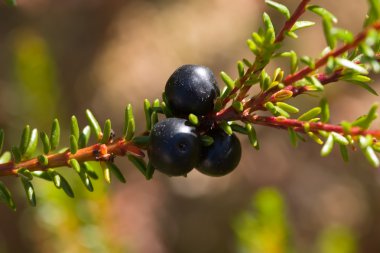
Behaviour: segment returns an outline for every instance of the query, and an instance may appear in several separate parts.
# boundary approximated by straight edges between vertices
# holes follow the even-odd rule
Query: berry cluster
[[[215,100],[220,94],[215,77],[210,69],[206,67],[197,65],[185,65],[180,67],[171,75],[166,84],[165,93],[168,106],[172,112],[174,117],[165,119],[155,124],[150,133],[150,141],[148,151],[149,159],[154,168],[170,176],[178,176],[185,175],[194,168],[207,175],[214,176],[222,176],[227,174],[233,170],[239,163],[241,156],[241,146],[239,141],[235,134],[229,135],[214,122],[208,123],[206,130],[202,125],[196,126],[188,120],[189,114],[195,115],[200,119],[206,121],[207,116],[213,112]],[[202,141],[203,136],[213,140],[206,143]]]

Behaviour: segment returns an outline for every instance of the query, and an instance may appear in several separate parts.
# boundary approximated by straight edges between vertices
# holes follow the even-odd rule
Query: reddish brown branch
[[[123,156],[128,153],[136,156],[143,157],[144,153],[137,146],[130,142],[121,139],[112,143],[106,144],[97,144],[78,150],[75,154],[71,154],[68,149],[66,152],[48,155],[48,164],[44,166],[45,165],[40,164],[37,158],[35,158],[17,163],[11,162],[0,164],[0,176],[11,175],[17,175],[17,170],[22,168],[26,168],[30,171],[46,170],[49,168],[54,168],[68,166],[71,159],[75,159],[79,162],[92,161],[107,159],[111,155],[119,156]]]
[[[243,120],[251,123],[256,124],[273,127],[286,129],[290,127],[299,132],[305,132],[305,124],[308,124],[308,132],[318,133],[318,131],[335,132],[341,134],[345,134],[353,136],[365,135],[369,134],[376,138],[380,138],[380,130],[365,130],[359,127],[352,127],[347,133],[342,126],[338,125],[328,124],[320,122],[310,122],[300,121],[296,119],[288,119],[280,117],[269,116],[249,115],[251,116],[246,116]]]
[[[286,77],[283,81],[284,85],[289,85],[296,82],[297,81],[302,79],[312,72],[321,67],[325,65],[330,57],[337,57],[348,51],[357,47],[366,38],[369,31],[373,29],[378,30],[380,30],[380,21],[374,23],[356,36],[352,43],[348,43],[336,49],[331,51],[324,56],[315,63],[315,68],[305,67],[297,72]]]

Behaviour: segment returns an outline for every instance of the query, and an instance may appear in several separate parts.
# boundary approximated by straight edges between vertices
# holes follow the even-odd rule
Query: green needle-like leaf
[[[22,183],[24,188],[29,202],[32,207],[36,206],[36,201],[34,189],[32,183],[28,180],[24,178],[21,178]]]
[[[365,156],[372,166],[376,168],[380,166],[380,162],[379,159],[376,154],[374,150],[370,145],[363,150],[363,152]]]
[[[33,179],[33,175],[29,170],[25,168],[22,168],[17,170],[17,174],[21,177],[27,180],[31,180]]]
[[[78,142],[78,148],[83,148],[87,146],[91,133],[91,128],[90,126],[86,126],[82,131],[79,137]]]
[[[26,158],[28,158],[32,156],[36,150],[37,149],[38,141],[38,131],[35,127],[35,129],[33,129],[30,135],[29,143],[28,144],[25,151],[24,156]]]
[[[334,143],[334,139],[332,134],[329,134],[326,141],[325,142],[321,150],[321,156],[324,156],[322,157],[329,155],[332,151]]]
[[[90,163],[88,162],[84,162],[83,165],[83,167],[88,175],[89,176],[94,179],[96,180],[100,178],[99,177],[95,171],[95,170],[94,166]]]
[[[290,140],[293,147],[297,147],[298,145],[298,139],[297,134],[294,130],[294,129],[289,127],[288,130]]]
[[[257,137],[256,132],[252,124],[247,123],[245,127],[247,131],[248,136],[251,146],[255,148],[257,151],[259,148],[259,143]]]
[[[340,152],[342,157],[345,162],[348,162],[349,160],[348,151],[346,146],[341,144],[339,145],[340,149]]]
[[[147,180],[148,180],[152,179],[155,169],[151,163],[149,162],[148,162],[146,170],[146,175],[145,175]]]
[[[146,177],[147,166],[144,160],[131,155],[127,154],[127,156],[130,162]]]
[[[4,202],[6,204],[13,210],[15,211],[16,209],[16,207],[11,195],[11,194],[9,190],[4,184],[4,183],[0,181],[0,200]]]
[[[74,135],[70,135],[70,150],[71,154],[75,154],[77,152],[78,148],[78,142],[75,136]]]
[[[151,115],[152,111],[151,109],[151,105],[148,99],[145,99],[144,102],[144,109],[146,124],[146,130],[150,130],[152,126],[151,121]]]
[[[101,143],[105,144],[109,142],[111,133],[112,131],[111,123],[110,119],[107,119],[105,122],[105,124],[103,130],[103,136],[101,142]]]
[[[73,115],[71,118],[71,126],[70,124],[71,134],[78,140],[79,138],[79,132],[80,132],[78,123],[77,118]]]
[[[43,145],[43,150],[44,154],[48,154],[49,153],[51,148],[50,144],[50,140],[48,136],[45,132],[40,132],[40,138]]]
[[[289,113],[298,113],[299,111],[299,109],[286,103],[282,102],[278,102],[277,101],[276,106]]]
[[[90,179],[87,174],[85,170],[79,163],[76,159],[71,159],[69,162],[69,163],[73,169],[77,172],[80,177],[81,180],[88,190],[91,192],[93,191],[93,187]]]
[[[12,147],[11,150],[13,158],[15,163],[19,163],[21,160],[21,153],[18,147]]]
[[[199,125],[199,120],[197,116],[191,113],[190,113],[188,117],[189,120],[192,125],[197,126]]]
[[[111,162],[107,162],[107,166],[109,169],[115,176],[120,182],[125,183],[126,183],[126,179],[125,178],[118,167],[113,163]]]
[[[234,134],[233,133],[231,126],[227,123],[229,122],[223,121],[219,123],[219,126],[223,129],[226,134],[230,135]]]
[[[86,112],[86,116],[93,133],[94,133],[97,141],[101,140],[103,134],[102,133],[101,128],[98,122],[95,117],[91,111],[87,109]]]
[[[74,193],[70,185],[66,179],[61,175],[59,173],[61,182],[61,187],[68,197],[69,196],[70,198],[74,198]]]
[[[286,19],[289,19],[290,17],[290,13],[288,9],[285,5],[269,0],[264,1],[271,7],[278,11],[286,17]]]
[[[325,123],[329,121],[330,117],[330,112],[328,103],[326,99],[325,98],[320,101],[321,115],[321,121]]]
[[[25,153],[30,140],[30,126],[28,125],[26,125],[23,130],[20,143],[19,148],[21,155],[24,155]]]
[[[299,117],[298,118],[299,121],[308,121],[318,116],[321,112],[321,108],[320,107],[316,107],[314,108],[313,108],[303,114]]]
[[[3,153],[0,157],[0,164],[7,163],[11,161],[12,157],[12,156],[11,152],[7,151]]]
[[[128,141],[132,139],[134,135],[135,131],[135,123],[132,106],[131,104],[128,104],[125,110],[125,118],[123,134],[124,138]]]
[[[228,88],[228,89],[232,90],[235,86],[235,81],[226,73],[222,71],[220,74],[220,76],[221,78]]]
[[[363,67],[349,60],[342,58],[336,58],[335,61],[340,65],[344,67],[352,70],[360,74],[367,75],[368,73],[368,71]]]
[[[60,127],[58,119],[54,119],[51,130],[50,141],[51,150],[55,150],[59,145],[60,139]]]

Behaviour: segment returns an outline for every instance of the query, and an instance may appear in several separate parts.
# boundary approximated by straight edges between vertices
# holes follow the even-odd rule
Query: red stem
[[[128,153],[140,157],[144,157],[144,154],[139,147],[132,143],[128,142],[123,139],[120,139],[112,143],[106,144],[97,144],[87,147],[78,150],[74,155],[67,151],[63,153],[52,154],[47,156],[48,160],[48,164],[45,166],[41,165],[37,159],[35,158],[17,163],[11,162],[0,164],[0,176],[11,175],[17,175],[17,170],[22,168],[26,168],[30,171],[46,170],[50,168],[69,166],[69,162],[71,159],[75,159],[79,162],[102,160],[106,160],[109,159],[110,155],[123,156]]]
[[[365,130],[359,127],[352,127],[347,133],[342,126],[323,123],[321,122],[310,122],[300,121],[296,119],[288,119],[280,117],[268,116],[251,115],[245,117],[244,121],[256,124],[273,127],[286,129],[290,127],[296,131],[305,133],[305,124],[308,123],[308,132],[318,133],[318,131],[337,132],[335,133],[345,134],[353,136],[366,135],[372,135],[373,137],[380,138],[380,130]]]

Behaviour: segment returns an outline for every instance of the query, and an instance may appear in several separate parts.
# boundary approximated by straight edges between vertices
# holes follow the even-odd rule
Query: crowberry
[[[197,115],[205,115],[213,110],[215,100],[220,93],[216,80],[212,72],[208,67],[197,65],[183,65],[176,70],[169,78],[166,84],[165,92],[168,103],[174,115],[178,117],[187,117],[187,115],[191,113]]]
[[[209,146],[203,147],[201,154],[200,162],[197,167],[197,169],[204,174],[211,176],[222,176],[227,174],[234,170],[238,164],[240,160],[241,156],[241,147],[239,139],[233,134],[229,136],[221,129],[215,129],[206,134],[210,136],[214,139],[214,143]]]
[[[155,124],[150,133],[150,141],[148,150],[148,154],[151,164],[158,170],[170,176],[176,176],[185,175],[193,169],[197,164],[199,160],[201,148],[200,139],[195,130],[195,127],[191,126],[186,120],[178,118],[168,118]]]

